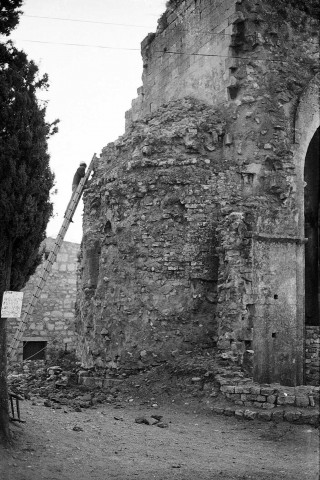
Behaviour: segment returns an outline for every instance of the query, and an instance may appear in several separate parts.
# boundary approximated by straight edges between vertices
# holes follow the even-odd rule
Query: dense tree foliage
[[[56,131],[56,122],[50,125],[45,121],[45,106],[38,101],[37,94],[39,90],[47,88],[47,76],[40,77],[37,66],[27,58],[26,54],[16,49],[11,42],[0,43],[0,306],[4,290],[18,290],[22,288],[39,263],[40,259],[38,253],[40,244],[45,237],[46,225],[52,213],[52,205],[49,199],[49,194],[54,182],[54,178],[49,166],[49,156],[47,152],[47,138]],[[9,438],[6,372],[6,320],[1,318],[0,323],[0,441],[6,442]],[[16,9],[22,4],[21,0],[0,0],[0,33],[7,34],[17,23],[19,13]]]
[[[18,8],[20,8],[24,0],[0,0],[0,34],[8,35],[12,29],[14,29],[18,23],[21,12]]]
[[[36,96],[37,89],[47,88],[47,77],[38,78],[38,67],[32,62],[28,61],[26,55],[13,47],[10,42],[5,45],[0,45],[0,222],[1,228],[0,239],[13,239],[13,256],[10,288],[15,289],[21,288],[29,275],[36,267],[35,260],[37,249],[44,236],[47,223],[52,212],[52,207],[48,199],[49,192],[53,185],[53,177],[49,167],[49,157],[47,153],[47,138],[53,129],[45,121],[45,108],[39,106]]]

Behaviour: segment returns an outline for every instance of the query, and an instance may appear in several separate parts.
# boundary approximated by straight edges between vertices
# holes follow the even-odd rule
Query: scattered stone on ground
[[[26,422],[22,425],[12,422],[11,427],[15,434],[15,445],[8,450],[0,448],[0,480],[107,480],[183,480],[319,480],[319,442],[317,429],[311,426],[283,423],[240,420],[201,410],[200,404],[178,405],[169,402],[161,404],[161,415],[170,428],[155,428],[134,423],[135,418],[142,417],[150,418],[154,411],[151,406],[124,402],[121,412],[122,421],[115,421],[118,411],[112,404],[100,405],[96,408],[84,409],[79,413],[71,410],[67,416],[62,409],[45,408],[42,403],[34,406],[29,399],[21,403],[21,413]]]
[[[10,391],[30,400],[33,406],[41,405],[56,410],[62,409],[65,413],[74,412],[82,412],[87,409],[95,409],[99,404],[112,405],[117,409],[122,409],[126,404],[144,405],[158,411],[165,402],[189,406],[191,412],[194,405],[208,411],[247,420],[281,421],[319,425],[319,387],[302,386],[298,387],[283,387],[279,385],[257,385],[235,366],[227,362],[218,364],[211,352],[198,351],[191,355],[177,356],[172,363],[166,362],[153,366],[146,366],[141,370],[118,369],[113,365],[109,368],[85,368],[71,353],[51,361],[28,361],[10,366],[8,380]],[[148,421],[151,424],[166,424],[161,415],[154,413]],[[287,394],[285,389],[293,391]]]

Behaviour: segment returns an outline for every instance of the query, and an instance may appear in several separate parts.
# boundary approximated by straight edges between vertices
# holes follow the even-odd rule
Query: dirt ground
[[[63,407],[55,409],[47,408],[39,403],[35,405],[30,401],[24,401],[21,406],[26,424],[13,424],[15,447],[5,450],[0,448],[0,480],[180,480],[248,480],[319,480],[318,430],[310,426],[242,420],[201,411],[190,411],[190,406],[161,405],[156,408],[149,405],[133,404],[101,405],[96,408],[86,409],[81,412],[70,411]],[[155,425],[139,424],[134,421],[138,417],[144,417],[152,423],[151,415],[162,415],[162,429]]]

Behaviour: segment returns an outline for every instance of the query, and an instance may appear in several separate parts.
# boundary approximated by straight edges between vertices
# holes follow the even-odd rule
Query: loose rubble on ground
[[[79,362],[72,356],[67,356],[57,365],[42,360],[32,361],[27,361],[20,365],[16,364],[10,368],[8,379],[9,389],[14,393],[18,394],[23,398],[31,400],[34,405],[40,404],[57,409],[72,410],[80,412],[84,408],[92,407],[98,403],[109,402],[107,403],[115,402],[116,397],[114,389],[109,392],[103,392],[99,388],[91,389],[78,383],[79,373],[83,372],[83,368]]]
[[[130,370],[118,369],[115,363],[110,364],[107,369],[100,369],[96,367],[86,368],[80,363],[72,353],[48,361],[40,360],[32,360],[10,366],[8,380],[10,391],[19,395],[23,398],[31,400],[34,405],[42,404],[47,407],[79,412],[87,408],[94,408],[98,404],[111,404],[119,408],[126,404],[141,403],[157,409],[163,401],[190,404],[192,399],[198,401],[205,397],[210,399],[210,403],[219,396],[219,385],[214,379],[215,366],[212,359],[208,355],[205,369],[203,358],[197,363],[197,357],[186,359],[175,360],[175,364],[164,363],[155,365],[147,365]],[[152,417],[136,423],[154,424],[161,428],[166,428],[167,424],[158,414]],[[210,380],[210,392],[204,384],[203,378]]]
[[[89,408],[96,409],[99,405],[110,404],[119,409],[132,405],[144,405],[155,410],[166,404],[182,405],[191,411],[195,409],[251,420],[257,418],[261,420],[278,422],[284,420],[293,423],[303,423],[317,426],[319,422],[319,387],[312,386],[290,387],[282,387],[278,385],[256,385],[236,365],[217,363],[212,352],[199,351],[191,356],[187,354],[174,358],[174,363],[169,361],[130,369],[121,369],[113,362],[106,368],[93,367],[85,368],[72,353],[62,354],[51,360],[28,361],[10,366],[8,380],[10,391],[25,399],[30,399],[33,405],[42,405],[54,409],[62,409],[66,413],[74,411],[79,412]],[[155,414],[138,417],[134,420],[137,423],[165,428],[169,426],[165,418]],[[122,416],[117,416],[116,420],[121,421]]]

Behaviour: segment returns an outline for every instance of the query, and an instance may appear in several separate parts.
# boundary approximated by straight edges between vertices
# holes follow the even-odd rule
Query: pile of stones
[[[82,408],[92,407],[98,403],[102,403],[106,402],[111,403],[116,401],[116,391],[111,392],[103,391],[98,387],[92,389],[78,383],[78,371],[84,371],[82,366],[77,361],[71,369],[69,364],[66,369],[63,360],[60,365],[52,365],[48,366],[42,359],[38,361],[27,361],[19,365],[15,365],[11,367],[8,375],[8,386],[10,392],[18,394],[23,398],[31,400],[34,405],[41,403],[44,398],[43,404],[48,407],[57,408],[72,409],[80,412]]]

